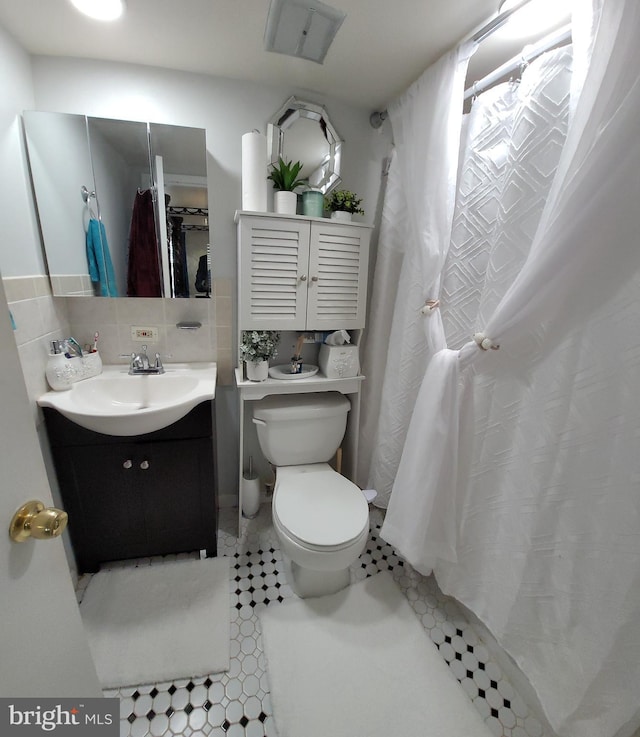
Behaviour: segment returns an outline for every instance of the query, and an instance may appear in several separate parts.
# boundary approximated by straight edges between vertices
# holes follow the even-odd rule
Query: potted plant
[[[268,360],[277,354],[277,348],[280,338],[280,333],[275,331],[251,330],[253,331],[243,331],[240,348],[241,359],[245,361],[247,378],[251,381],[264,381],[268,376]]]
[[[350,221],[353,214],[360,214],[364,215],[364,211],[360,206],[362,199],[357,197],[356,193],[346,190],[335,190],[325,197],[325,208],[331,212],[331,218],[341,220]]]
[[[297,196],[294,191],[297,187],[306,183],[305,180],[297,178],[304,165],[299,162],[294,163],[278,158],[278,164],[271,164],[271,171],[267,178],[271,180],[276,191],[274,199],[275,207],[275,211],[280,214],[296,214],[297,204]]]

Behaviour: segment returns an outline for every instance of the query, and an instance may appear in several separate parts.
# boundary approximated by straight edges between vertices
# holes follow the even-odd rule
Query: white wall
[[[3,232],[0,241],[0,269],[4,277],[29,275],[46,273],[38,237],[37,222],[33,206],[27,170],[26,155],[19,116],[22,110],[34,107],[34,101],[30,59],[29,55],[0,26],[0,77],[3,81],[2,92],[0,96],[0,162],[2,169],[0,180],[0,210],[2,214]]]
[[[205,128],[207,133],[210,225],[212,232],[214,277],[235,277],[235,229],[233,218],[235,210],[241,208],[241,135],[255,128],[265,132],[267,121],[292,94],[324,105],[339,134],[345,141],[343,159],[343,186],[363,196],[367,222],[372,222],[377,205],[382,157],[386,154],[386,143],[368,123],[370,111],[322,96],[280,85],[271,86],[229,79],[134,65],[50,57],[33,57],[35,104],[38,109],[171,124]]]

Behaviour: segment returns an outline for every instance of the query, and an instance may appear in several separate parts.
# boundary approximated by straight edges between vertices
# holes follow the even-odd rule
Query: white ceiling
[[[0,23],[32,54],[76,57],[127,62],[269,83],[282,84],[339,98],[373,110],[382,109],[409,86],[425,68],[459,40],[473,31],[496,13],[498,0],[326,0],[346,12],[346,18],[322,64],[263,51],[263,36],[270,0],[129,0],[126,15],[115,23],[100,23],[80,15],[67,0],[0,0]],[[471,62],[469,80],[477,79],[514,54],[530,39],[507,41],[491,38]]]

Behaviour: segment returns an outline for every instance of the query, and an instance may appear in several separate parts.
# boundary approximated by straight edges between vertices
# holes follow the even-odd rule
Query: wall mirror
[[[329,119],[325,109],[321,106],[290,97],[269,122],[267,132],[270,163],[276,163],[280,157],[294,162],[299,161],[304,164],[300,177],[309,181],[309,185],[326,193],[335,187],[340,181],[340,170],[342,147],[343,143]]]
[[[209,297],[211,284],[205,133],[203,129],[26,110],[23,117],[33,188],[53,294],[57,296],[78,296]]]

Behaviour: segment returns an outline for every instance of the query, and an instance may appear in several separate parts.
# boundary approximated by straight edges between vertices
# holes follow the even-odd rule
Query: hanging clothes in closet
[[[161,279],[156,232],[153,196],[152,190],[138,191],[135,197],[130,228],[127,285],[127,296],[134,297],[162,297]]]
[[[167,219],[167,227],[169,246],[169,254],[172,271],[172,280],[173,296],[178,297],[189,297],[189,286],[187,264],[186,243],[185,234],[182,227],[184,218],[176,216],[169,216]]]

